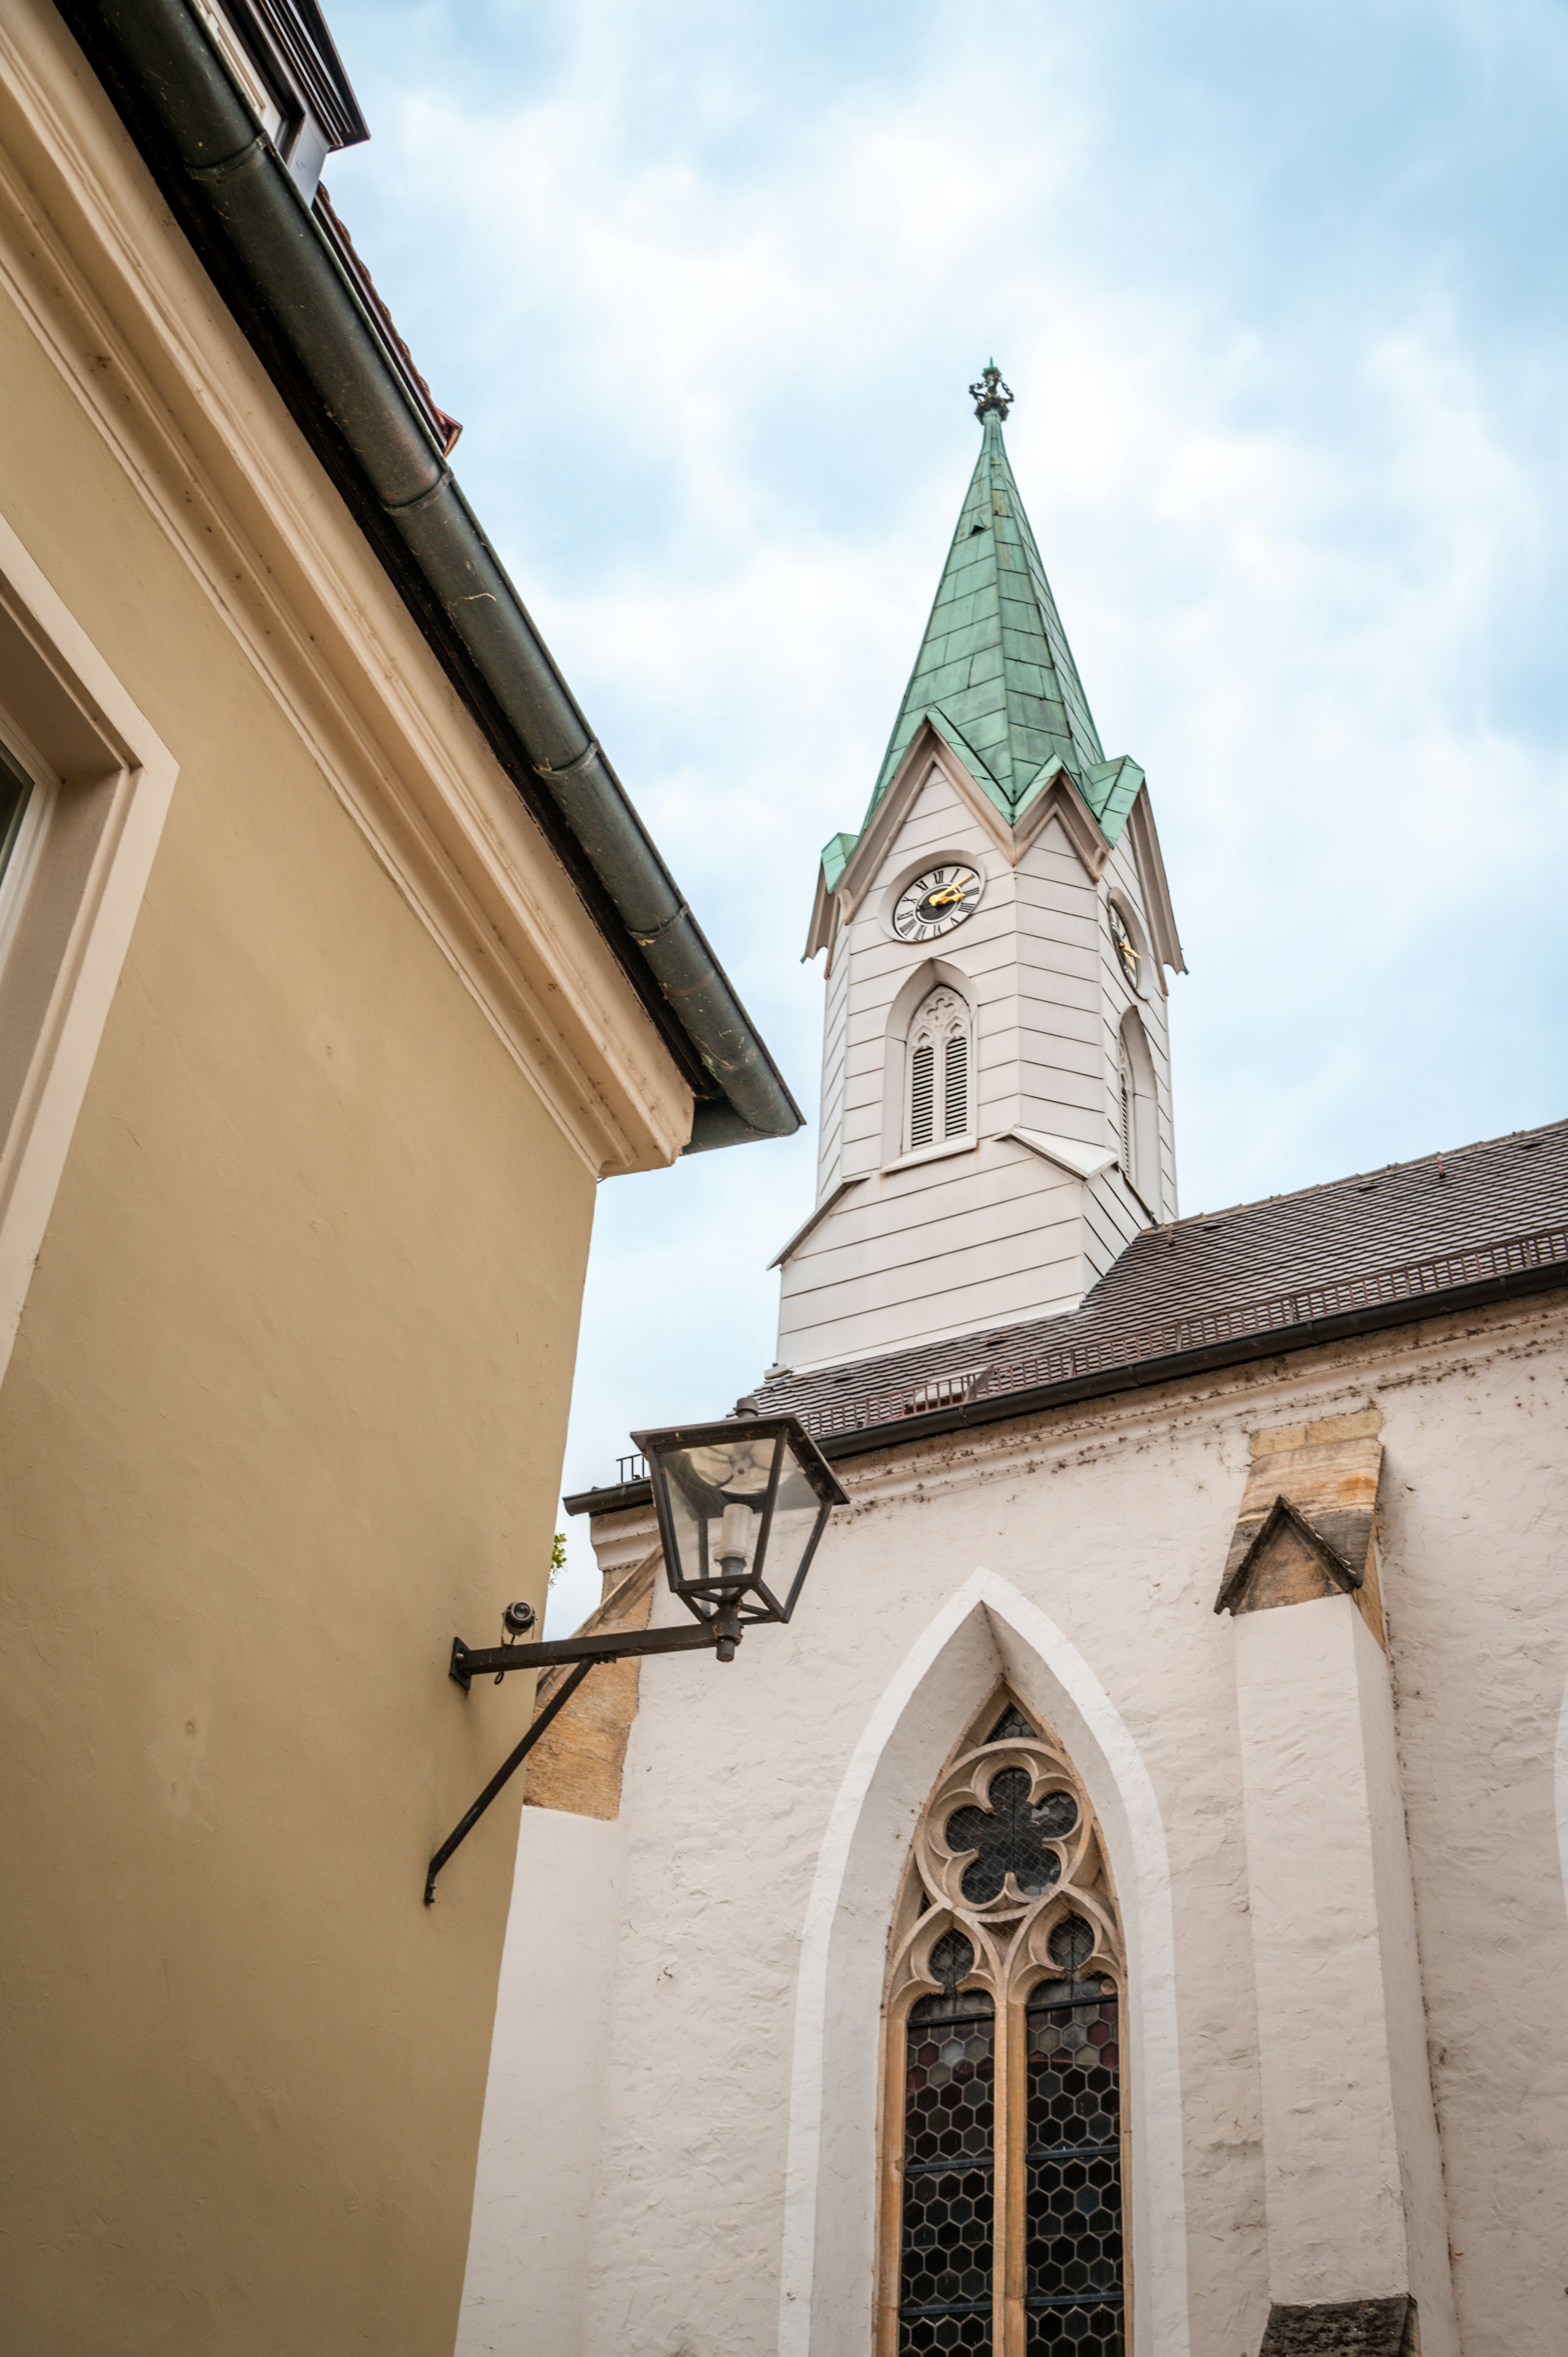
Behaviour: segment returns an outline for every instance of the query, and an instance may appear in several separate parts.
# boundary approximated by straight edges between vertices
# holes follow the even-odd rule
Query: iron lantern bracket
[[[691,1626],[579,1636],[565,1640],[470,1649],[461,1639],[454,1639],[448,1675],[467,1691],[474,1677],[494,1674],[498,1684],[509,1672],[575,1664],[571,1674],[532,1721],[521,1740],[446,1841],[429,1860],[424,1903],[433,1904],[436,1876],[596,1664],[638,1656],[716,1649],[722,1641],[738,1643],[741,1632],[731,1615],[720,1613]]]

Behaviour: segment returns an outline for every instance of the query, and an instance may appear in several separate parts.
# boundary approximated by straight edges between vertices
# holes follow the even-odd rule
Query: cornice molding
[[[444,677],[415,626],[168,215],[102,91],[68,54],[69,36],[39,10],[6,21],[0,44],[0,280],[385,867],[585,1165],[598,1177],[671,1162],[690,1135],[693,1097],[553,853]]]
[[[886,1441],[860,1455],[833,1457],[834,1472],[856,1505],[936,1495],[994,1480],[1010,1480],[1065,1452],[1080,1458],[1086,1450],[1111,1456],[1128,1445],[1165,1444],[1198,1428],[1245,1442],[1259,1423],[1304,1423],[1365,1407],[1368,1400],[1448,1376],[1468,1377],[1509,1359],[1568,1350],[1568,1287],[1559,1294],[1520,1297],[1318,1344],[1287,1356],[1168,1377],[1157,1384],[1020,1411],[1009,1421],[920,1433],[897,1424],[887,1426]],[[568,1513],[641,1513],[648,1509],[649,1490],[644,1481],[572,1494],[563,1501]]]
[[[816,1228],[847,1196],[852,1190],[864,1185],[869,1174],[860,1174],[841,1179],[796,1230],[768,1265],[769,1270],[783,1265]]]
[[[1187,972],[1176,927],[1169,888],[1146,784],[1141,786],[1129,813],[1127,827],[1145,910],[1155,950],[1155,972],[1164,992],[1165,967],[1182,974]]]
[[[1531,1297],[1320,1344],[1283,1361],[1242,1362],[1223,1370],[1175,1377],[1142,1392],[1120,1392],[1022,1414],[1016,1420],[922,1436],[890,1426],[886,1446],[860,1457],[833,1457],[834,1472],[855,1504],[938,1493],[1016,1474],[1064,1452],[1099,1449],[1109,1457],[1129,1445],[1165,1444],[1197,1428],[1229,1434],[1241,1445],[1260,1423],[1315,1422],[1407,1387],[1472,1375],[1510,1358],[1568,1346],[1568,1291],[1554,1297]]]

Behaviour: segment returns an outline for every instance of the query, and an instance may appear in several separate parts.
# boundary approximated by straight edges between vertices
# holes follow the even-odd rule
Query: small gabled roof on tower
[[[921,646],[868,808],[868,820],[927,716],[1010,821],[1017,819],[1044,768],[1059,759],[1073,775],[1098,818],[1117,780],[1093,775],[1109,770],[1006,454],[1002,428],[1013,397],[992,361],[972,388],[983,438]]]

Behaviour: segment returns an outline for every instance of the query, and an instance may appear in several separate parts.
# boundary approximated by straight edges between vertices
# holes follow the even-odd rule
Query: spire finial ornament
[[[970,386],[969,391],[976,404],[975,414],[983,421],[989,412],[995,412],[1001,420],[1005,421],[1015,397],[1010,387],[1004,383],[993,360],[988,361],[979,381]]]

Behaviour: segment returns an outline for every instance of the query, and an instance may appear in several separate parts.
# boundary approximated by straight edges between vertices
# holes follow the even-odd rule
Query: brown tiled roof
[[[1568,1121],[1152,1229],[1136,1237],[1077,1310],[770,1381],[754,1395],[763,1412],[792,1411],[833,1455],[888,1443],[896,1425],[909,1437],[1070,1397],[1176,1376],[1203,1365],[1304,1346],[1359,1326],[1403,1323],[1472,1300],[1568,1280]],[[572,1511],[635,1501],[646,1485],[631,1484],[568,1500]]]
[[[1076,1311],[775,1381],[757,1394],[768,1410],[787,1407],[825,1431],[840,1421],[840,1403],[919,1389],[950,1379],[1029,1369],[1030,1383],[1048,1381],[1058,1362],[1064,1376],[1073,1357],[1106,1365],[1200,1347],[1231,1330],[1256,1330],[1257,1319],[1278,1329],[1352,1306],[1341,1294],[1365,1294],[1366,1280],[1385,1275],[1388,1299],[1435,1293],[1472,1279],[1450,1262],[1487,1245],[1562,1229],[1568,1221],[1568,1125],[1564,1123],[1148,1230],[1134,1240]]]
[[[436,404],[371,276],[323,184],[317,187],[313,208],[340,265],[360,297],[391,363],[421,412],[444,454],[449,457],[462,432],[462,425]]]

